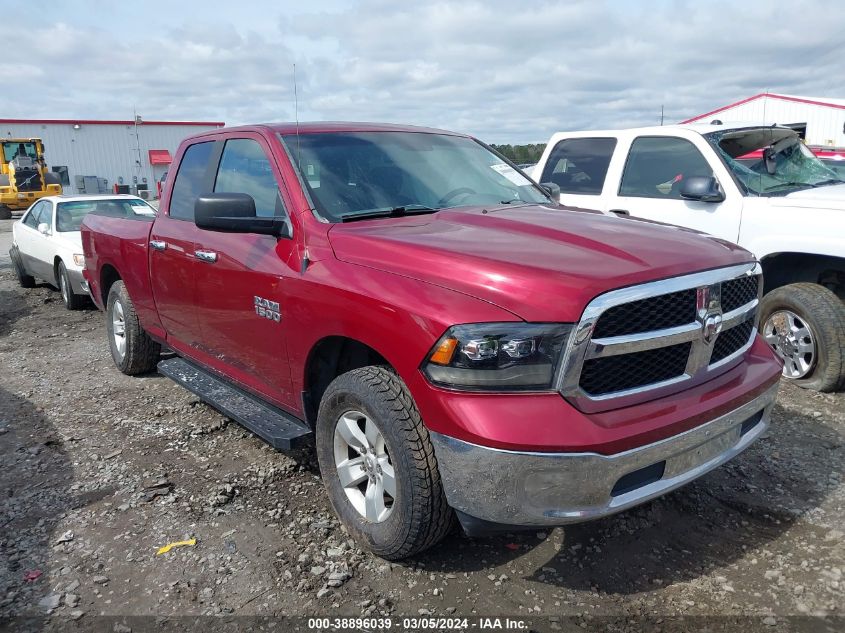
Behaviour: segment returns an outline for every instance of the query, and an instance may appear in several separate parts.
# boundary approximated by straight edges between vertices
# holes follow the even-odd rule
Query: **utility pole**
[[[662,103],[661,106],[660,123],[660,127],[664,125],[664,107]]]

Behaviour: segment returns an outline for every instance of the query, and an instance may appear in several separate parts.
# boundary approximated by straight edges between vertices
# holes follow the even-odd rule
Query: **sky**
[[[294,65],[299,120],[382,121],[439,127],[472,134],[490,143],[545,142],[554,131],[657,125],[663,106],[666,122],[675,122],[764,91],[845,99],[842,69],[845,47],[845,8],[839,0],[808,0],[749,2],[666,0],[474,1],[319,0],[159,1],[72,0],[36,2],[0,0],[5,44],[0,71],[0,118],[132,119],[133,110],[148,120],[207,120],[238,124],[294,120]]]

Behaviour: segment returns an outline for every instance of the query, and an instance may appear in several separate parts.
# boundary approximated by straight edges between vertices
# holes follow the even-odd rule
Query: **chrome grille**
[[[691,343],[687,342],[674,345],[627,354],[585,360],[579,384],[586,393],[593,396],[640,387],[670,379],[682,374],[685,370],[690,352]]]
[[[739,325],[727,330],[722,331],[716,340],[713,346],[713,351],[710,360],[710,366],[714,365],[735,353],[747,343],[751,335],[754,324],[753,318]]]
[[[691,288],[678,292],[656,296],[612,307],[602,314],[595,326],[593,337],[598,338],[617,336],[649,331],[686,324],[695,319],[696,309],[696,290]]]
[[[761,270],[759,264],[749,263],[640,285],[609,292],[598,297],[589,304],[574,331],[558,377],[558,390],[585,412],[593,412],[630,405],[684,389],[704,381],[733,366],[750,346],[756,333],[754,320],[761,292]]]

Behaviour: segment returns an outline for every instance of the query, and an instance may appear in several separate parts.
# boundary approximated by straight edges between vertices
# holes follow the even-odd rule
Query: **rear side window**
[[[562,193],[599,195],[602,190],[611,158],[616,145],[616,139],[609,137],[599,137],[597,138],[577,138],[561,140],[553,149],[543,171],[540,182],[555,182],[560,188]]]
[[[285,214],[279,194],[279,189],[269,161],[264,150],[258,142],[252,139],[231,139],[226,142],[217,174],[214,192],[243,193],[250,195],[255,200],[256,214],[260,217],[269,217]]]
[[[639,137],[632,143],[620,186],[619,195],[623,196],[671,199],[681,199],[680,190],[683,179],[692,176],[712,177],[713,173],[709,165],[696,147],[688,140],[675,137]]]
[[[170,216],[175,219],[188,220],[193,220],[194,214],[194,205],[198,196],[204,193],[206,170],[214,143],[210,141],[192,145],[188,147],[180,163],[172,191],[169,212]]]

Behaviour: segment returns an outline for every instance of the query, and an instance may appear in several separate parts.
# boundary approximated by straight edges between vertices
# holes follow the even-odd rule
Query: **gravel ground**
[[[45,284],[28,291],[18,287],[5,257],[11,222],[0,222],[0,493],[0,617],[50,615],[46,621],[80,624],[100,616],[249,615],[488,615],[535,616],[553,630],[568,620],[584,625],[604,617],[741,616],[776,631],[788,616],[843,616],[845,588],[845,486],[842,475],[845,462],[845,394],[818,394],[783,385],[770,432],[742,456],[683,489],[644,506],[604,520],[563,529],[470,540],[457,530],[438,548],[401,564],[390,564],[358,549],[334,518],[322,487],[312,451],[280,455],[172,382],[156,374],[131,379],[114,369],[105,341],[103,316],[93,308],[66,312],[56,291]],[[157,555],[159,546],[192,538],[197,542]]]

